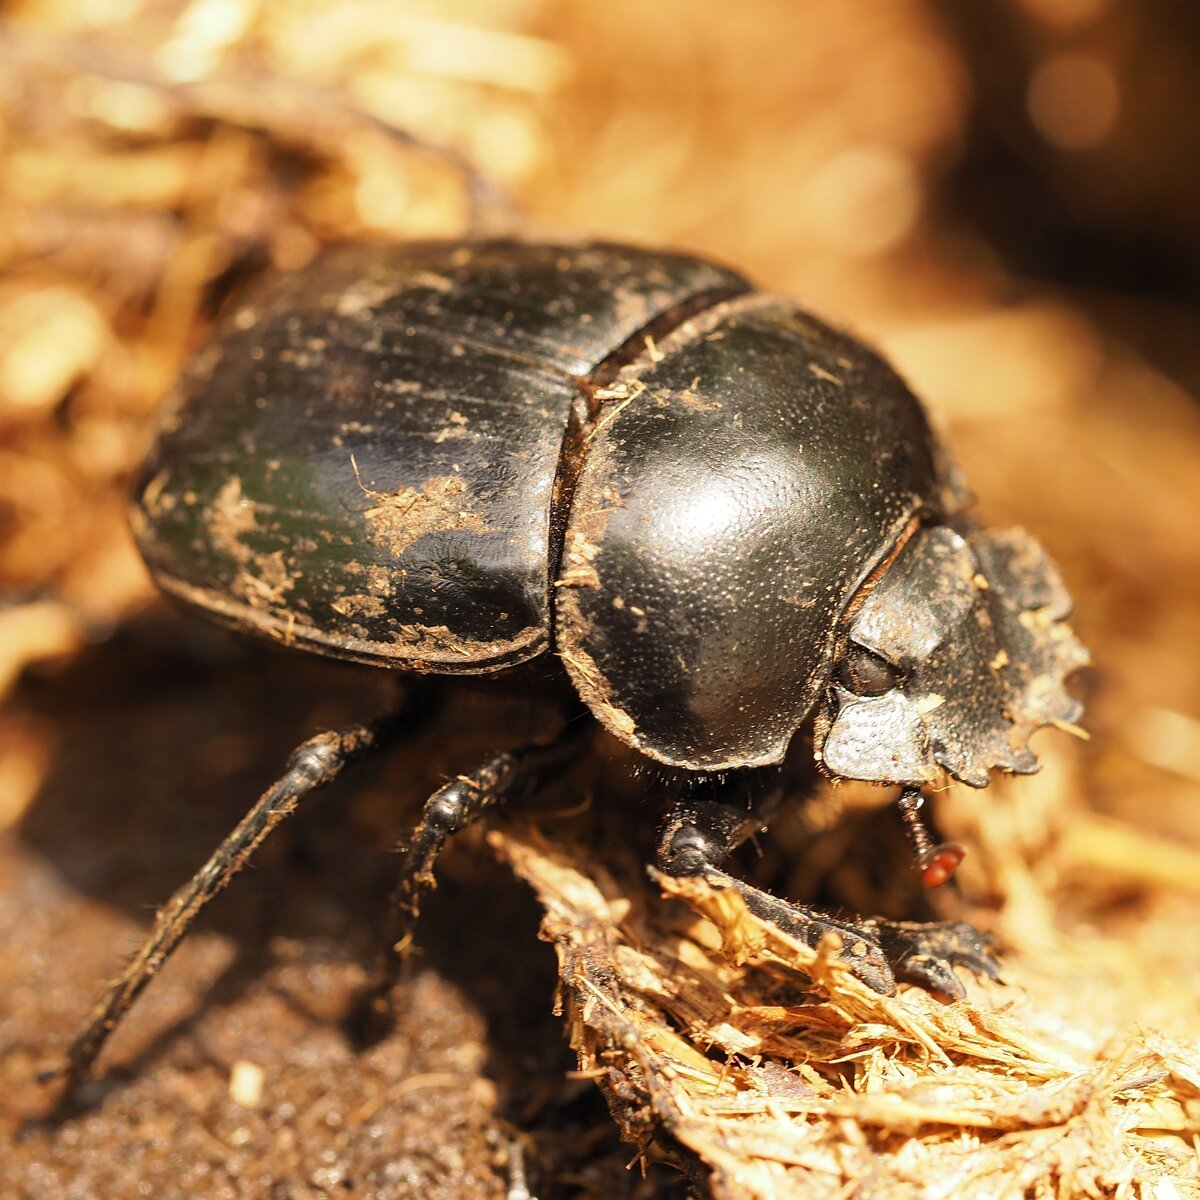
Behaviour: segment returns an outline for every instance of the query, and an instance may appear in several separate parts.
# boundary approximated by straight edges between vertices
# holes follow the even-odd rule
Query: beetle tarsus
[[[999,979],[999,964],[993,954],[994,939],[965,922],[932,923],[896,922],[876,919],[864,922],[884,950],[897,978],[960,998],[966,993],[952,968],[963,967],[980,977]]]

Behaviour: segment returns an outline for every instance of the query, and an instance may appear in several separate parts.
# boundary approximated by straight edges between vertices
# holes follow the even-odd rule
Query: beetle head
[[[837,670],[816,723],[817,760],[833,776],[879,782],[922,784],[948,774],[974,787],[986,786],[991,768],[1032,774],[1040,764],[1027,743],[1032,732],[1047,724],[1076,721],[1083,707],[1063,690],[1064,677],[1089,659],[1065,621],[1071,602],[1051,561],[1033,539],[1020,530],[962,535],[945,525],[919,528],[850,611]]]

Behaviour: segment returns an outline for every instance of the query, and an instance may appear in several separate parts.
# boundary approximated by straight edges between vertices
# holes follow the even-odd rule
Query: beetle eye
[[[881,695],[902,683],[904,676],[900,671],[878,655],[852,641],[847,647],[838,664],[837,673],[839,682],[856,695],[871,697]]]

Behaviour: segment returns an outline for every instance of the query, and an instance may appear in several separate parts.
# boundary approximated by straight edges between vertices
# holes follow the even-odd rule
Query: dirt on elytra
[[[1197,38],[1168,0],[1131,4],[768,1],[736,13],[716,1],[365,3],[361,1],[90,4],[87,24],[51,0],[21,0],[0,32],[0,816],[0,1194],[22,1197],[503,1196],[507,1147],[521,1137],[538,1196],[821,1197],[874,1190],[890,1197],[1196,1196],[1200,1131],[1200,774],[1200,388]],[[114,1039],[79,1116],[45,1125],[32,1071],[60,1050],[164,900],[233,824],[303,735],[374,711],[391,681],[237,643],[157,604],[125,528],[125,490],[161,398],[239,281],[304,265],[326,241],[458,234],[467,207],[455,172],[388,137],[357,111],[456,146],[517,194],[533,225],[708,252],[881,346],[931,406],[991,524],[1029,528],[1061,565],[1095,669],[1077,683],[1091,742],[1039,733],[1042,774],[936,798],[942,831],[969,845],[960,899],[932,898],[1000,938],[1007,986],[971,986],[969,1004],[945,1007],[918,992],[873,998],[714,897],[663,892],[641,869],[656,819],[610,743],[611,776],[565,781],[560,807],[592,810],[496,824],[448,854],[397,1002],[396,1028],[373,1048],[356,1048],[342,1027],[375,946],[391,836],[425,793],[490,738],[520,740],[540,718],[523,706],[470,698],[385,761],[357,768],[280,831],[181,949]],[[789,810],[738,869],[787,894],[895,916],[923,915],[886,798],[846,787]]]

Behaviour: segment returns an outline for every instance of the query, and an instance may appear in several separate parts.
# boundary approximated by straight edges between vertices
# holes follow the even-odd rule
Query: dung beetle
[[[136,487],[131,516],[141,550],[160,588],[217,622],[336,658],[419,673],[497,674],[534,660],[560,664],[596,723],[683,781],[666,804],[657,862],[663,870],[738,888],[751,909],[813,945],[832,930],[853,973],[884,993],[901,977],[958,997],[956,966],[994,974],[987,942],[968,925],[841,920],[773,897],[727,875],[719,864],[764,818],[733,802],[737,780],[782,761],[794,736],[811,723],[817,766],[830,777],[897,785],[930,885],[953,873],[957,849],[931,846],[916,815],[926,788],[950,777],[980,789],[993,769],[1026,774],[1039,768],[1027,741],[1040,726],[1075,722],[1081,710],[1062,682],[1087,656],[1066,622],[1071,602],[1052,563],[1027,533],[986,531],[974,521],[961,478],[914,395],[880,356],[785,299],[757,292],[741,275],[694,257],[607,244],[544,244],[509,239],[336,249],[236,310],[185,372]],[[301,797],[404,726],[401,715],[310,738],[209,863],[162,909],[147,944],[105,995],[59,1069],[74,1083],[88,1071],[105,1038],[205,904]],[[443,841],[517,787],[562,765],[567,738],[501,752],[431,796],[402,861],[393,941],[407,935]]]

